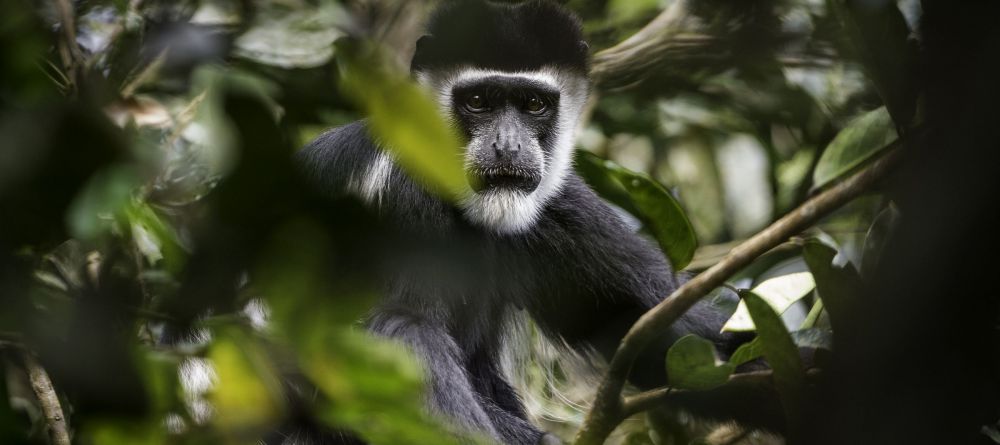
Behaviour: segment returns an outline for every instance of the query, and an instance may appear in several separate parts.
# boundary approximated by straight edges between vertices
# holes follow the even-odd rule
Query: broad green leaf
[[[681,389],[702,390],[708,390],[725,384],[735,368],[732,364],[717,361],[714,345],[710,341],[691,334],[680,338],[668,351],[666,361],[667,373],[670,386]]]
[[[469,189],[463,167],[462,144],[454,129],[445,122],[438,105],[428,94],[404,73],[387,71],[388,64],[377,56],[374,50],[359,50],[347,44],[339,44],[338,49],[341,55],[338,59],[342,67],[341,89],[361,106],[368,117],[368,129],[384,148],[388,150],[408,173],[431,191],[447,199],[455,200]]]
[[[766,280],[754,287],[751,291],[763,299],[779,314],[784,312],[795,302],[808,295],[815,287],[815,282],[810,272],[800,272],[784,275]],[[754,331],[754,325],[746,306],[745,300],[738,306],[736,311],[723,327],[723,331],[731,332]]]
[[[763,298],[751,292],[746,292],[743,297],[752,318],[756,326],[761,348],[764,356],[772,370],[775,386],[781,397],[787,417],[792,420],[800,411],[801,401],[805,387],[805,374],[797,348],[791,336],[785,327],[780,317]]]
[[[872,158],[897,139],[897,134],[892,120],[885,107],[880,107],[853,120],[842,130],[827,147],[823,153],[813,173],[813,189],[819,189],[849,173],[866,161]]]
[[[617,164],[600,158],[588,152],[577,151],[577,169],[589,185],[603,197],[639,218],[647,229],[655,238],[675,269],[680,270],[689,264],[697,247],[697,240],[691,224],[682,208],[673,196],[658,183],[647,175],[631,171]]]
[[[835,262],[837,252],[833,247],[818,240],[813,239],[806,242],[803,248],[803,256],[811,271],[816,282],[818,295],[822,299],[824,310],[828,311],[835,332],[850,322],[850,306],[855,305],[862,287],[861,278],[850,262]]]
[[[896,123],[903,129],[914,120],[917,109],[919,83],[913,73],[919,62],[919,46],[911,36],[911,31],[897,2],[888,1],[829,0],[827,4],[832,17],[839,21],[849,49],[847,56],[861,61],[867,75],[874,85]]]

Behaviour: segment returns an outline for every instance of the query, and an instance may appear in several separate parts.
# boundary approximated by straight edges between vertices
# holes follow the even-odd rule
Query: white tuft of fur
[[[560,91],[560,102],[555,133],[557,137],[548,159],[541,158],[542,168],[542,180],[535,190],[527,194],[514,191],[503,191],[489,190],[479,193],[470,192],[462,201],[462,207],[467,218],[474,223],[504,234],[523,232],[533,226],[548,200],[559,192],[571,168],[575,138],[581,113],[587,99],[589,84],[586,78],[575,73],[554,67],[530,71],[507,71],[487,70],[471,67],[459,67],[445,71],[417,72],[417,81],[434,92],[443,115],[454,123],[455,119],[452,113],[452,89],[458,84],[496,76],[530,80],[550,85]],[[472,146],[466,148],[467,165],[473,153]]]
[[[501,233],[519,233],[531,227],[537,219],[541,209],[540,203],[533,195],[514,190],[493,189],[478,193],[474,193],[466,196],[461,203],[466,215],[471,221],[480,225],[492,228]]]
[[[266,331],[268,327],[271,313],[270,309],[264,301],[258,298],[254,298],[249,300],[242,310],[243,314],[247,319],[252,328],[260,332]]]
[[[357,183],[358,195],[367,203],[372,205],[379,206],[387,189],[393,166],[393,161],[388,153],[383,151],[379,151],[376,157],[368,167],[363,175]]]
[[[183,360],[178,369],[181,385],[184,391],[184,398],[192,419],[196,424],[203,424],[210,420],[214,410],[211,404],[205,399],[205,395],[218,383],[217,373],[209,360],[201,357],[190,357]]]

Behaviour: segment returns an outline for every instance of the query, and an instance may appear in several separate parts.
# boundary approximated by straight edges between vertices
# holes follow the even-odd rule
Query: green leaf
[[[735,368],[731,363],[717,363],[715,348],[711,341],[689,334],[677,341],[668,351],[666,361],[667,373],[670,386],[681,389],[702,390],[708,390],[725,384]]]
[[[391,65],[380,59],[374,50],[357,48],[347,44],[338,42],[339,60],[342,68],[341,89],[361,106],[368,117],[368,128],[384,149],[388,150],[408,173],[431,191],[446,199],[455,200],[469,191],[463,165],[462,144],[455,130],[444,121],[438,105],[424,90],[403,73],[388,71],[385,67]]]
[[[187,258],[187,253],[180,244],[174,231],[157,213],[148,203],[135,200],[124,210],[131,227],[132,240],[138,250],[147,260],[150,264],[155,265],[162,260],[166,270],[175,275],[180,275]]]
[[[871,80],[896,123],[903,129],[910,124],[917,113],[919,83],[913,73],[919,62],[919,45],[910,37],[911,31],[897,3],[892,1],[846,0],[828,0],[827,4],[834,17],[839,20],[848,43],[851,57],[860,60],[867,75]]]
[[[273,427],[279,420],[284,407],[282,402],[280,384],[275,371],[261,349],[257,347],[249,336],[236,329],[232,329],[221,335],[212,343],[208,356],[216,371],[218,378],[218,383],[209,394],[214,411],[212,423],[230,434],[243,436],[253,432],[262,433]]]
[[[129,167],[118,165],[110,167],[95,174],[87,183],[67,211],[68,224],[72,235],[80,239],[93,239],[120,227],[119,224],[123,219],[133,191],[139,184],[138,176]]]
[[[763,356],[764,354],[760,338],[756,337],[751,341],[740,345],[730,358],[729,363],[735,366],[738,366],[750,361],[754,360]]]
[[[270,304],[275,333],[281,338],[287,340],[306,376],[314,383],[322,396],[314,410],[319,419],[330,426],[355,432],[370,444],[454,444],[458,433],[425,412],[425,378],[421,365],[405,346],[390,340],[373,336],[356,328],[355,324],[373,305],[372,293],[363,286],[331,280],[329,270],[330,238],[317,223],[300,219],[279,228],[254,276]],[[472,438],[467,443],[478,443]]]
[[[780,276],[763,281],[751,290],[763,299],[778,313],[782,313],[795,302],[808,295],[815,287],[815,283],[811,273],[807,272],[800,272]],[[745,301],[741,302],[733,316],[727,321],[722,330],[729,332],[742,332],[754,330],[754,324],[746,307]]]
[[[772,370],[775,386],[781,397],[786,414],[791,421],[799,413],[805,386],[805,374],[797,348],[791,336],[785,327],[780,317],[763,298],[751,292],[746,292],[743,297],[752,318],[756,326],[758,337],[763,354]]]
[[[885,107],[880,107],[853,120],[839,133],[824,151],[813,173],[813,186],[815,190],[821,188],[851,172],[866,161],[872,158],[897,139],[897,134],[891,118]]]
[[[631,171],[617,164],[600,158],[588,152],[577,151],[577,170],[594,190],[609,201],[638,217],[655,239],[676,270],[680,270],[689,264],[697,247],[697,239],[692,226],[681,206],[671,194],[658,183],[647,175]]]
[[[792,338],[796,346],[803,348],[823,349],[832,350],[833,344],[832,334],[830,330],[815,328],[808,328],[799,330],[791,333]]]
[[[815,239],[807,240],[803,248],[803,256],[816,281],[817,291],[819,296],[823,302],[824,308],[830,315],[830,320],[835,332],[851,322],[850,316],[851,308],[856,303],[862,287],[861,277],[850,263],[837,260],[837,251],[829,245]]]

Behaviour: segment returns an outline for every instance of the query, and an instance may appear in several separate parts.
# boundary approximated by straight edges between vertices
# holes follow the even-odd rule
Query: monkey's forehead
[[[573,14],[556,3],[547,1],[530,1],[512,5],[478,1],[457,1],[446,3],[433,15],[428,27],[428,34],[418,41],[411,67],[414,72],[462,65],[502,71],[525,71],[554,66],[586,74],[588,66],[588,46],[584,42],[579,19]]]

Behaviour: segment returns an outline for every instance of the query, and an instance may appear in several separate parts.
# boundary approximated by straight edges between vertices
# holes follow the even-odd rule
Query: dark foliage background
[[[8,0],[0,5],[0,366],[0,443],[243,443],[256,441],[291,420],[354,431],[372,443],[457,443],[446,424],[421,412],[421,369],[401,346],[363,334],[354,325],[377,295],[365,269],[378,226],[356,201],[325,202],[300,187],[288,157],[326,128],[369,115],[378,134],[431,189],[446,196],[462,178],[448,156],[458,144],[404,70],[432,2],[393,0]],[[795,342],[792,352],[759,342],[728,363],[716,363],[713,351],[692,338],[671,351],[672,386],[694,390],[726,383],[738,359],[777,362],[807,348],[816,360],[784,378],[804,383],[800,394],[778,388],[794,443],[1000,443],[1000,315],[996,288],[998,145],[1000,6],[996,1],[878,0],[570,0],[562,2],[581,15],[594,55],[595,90],[578,138],[577,170],[606,198],[629,214],[637,229],[656,239],[673,262],[696,274],[721,260],[734,246],[897,146],[903,161],[878,187],[762,257],[728,281],[735,288],[752,289],[783,322],[768,323],[757,309],[736,309],[730,330],[773,329]],[[569,441],[583,421],[600,375],[586,373],[527,325],[509,369],[535,421]],[[665,407],[626,419],[608,443],[784,443],[781,437],[700,421]],[[166,346],[156,340],[178,329],[194,329],[198,336]],[[286,398],[288,375],[310,396],[303,405]],[[209,387],[182,386],[178,377],[201,372]]]

